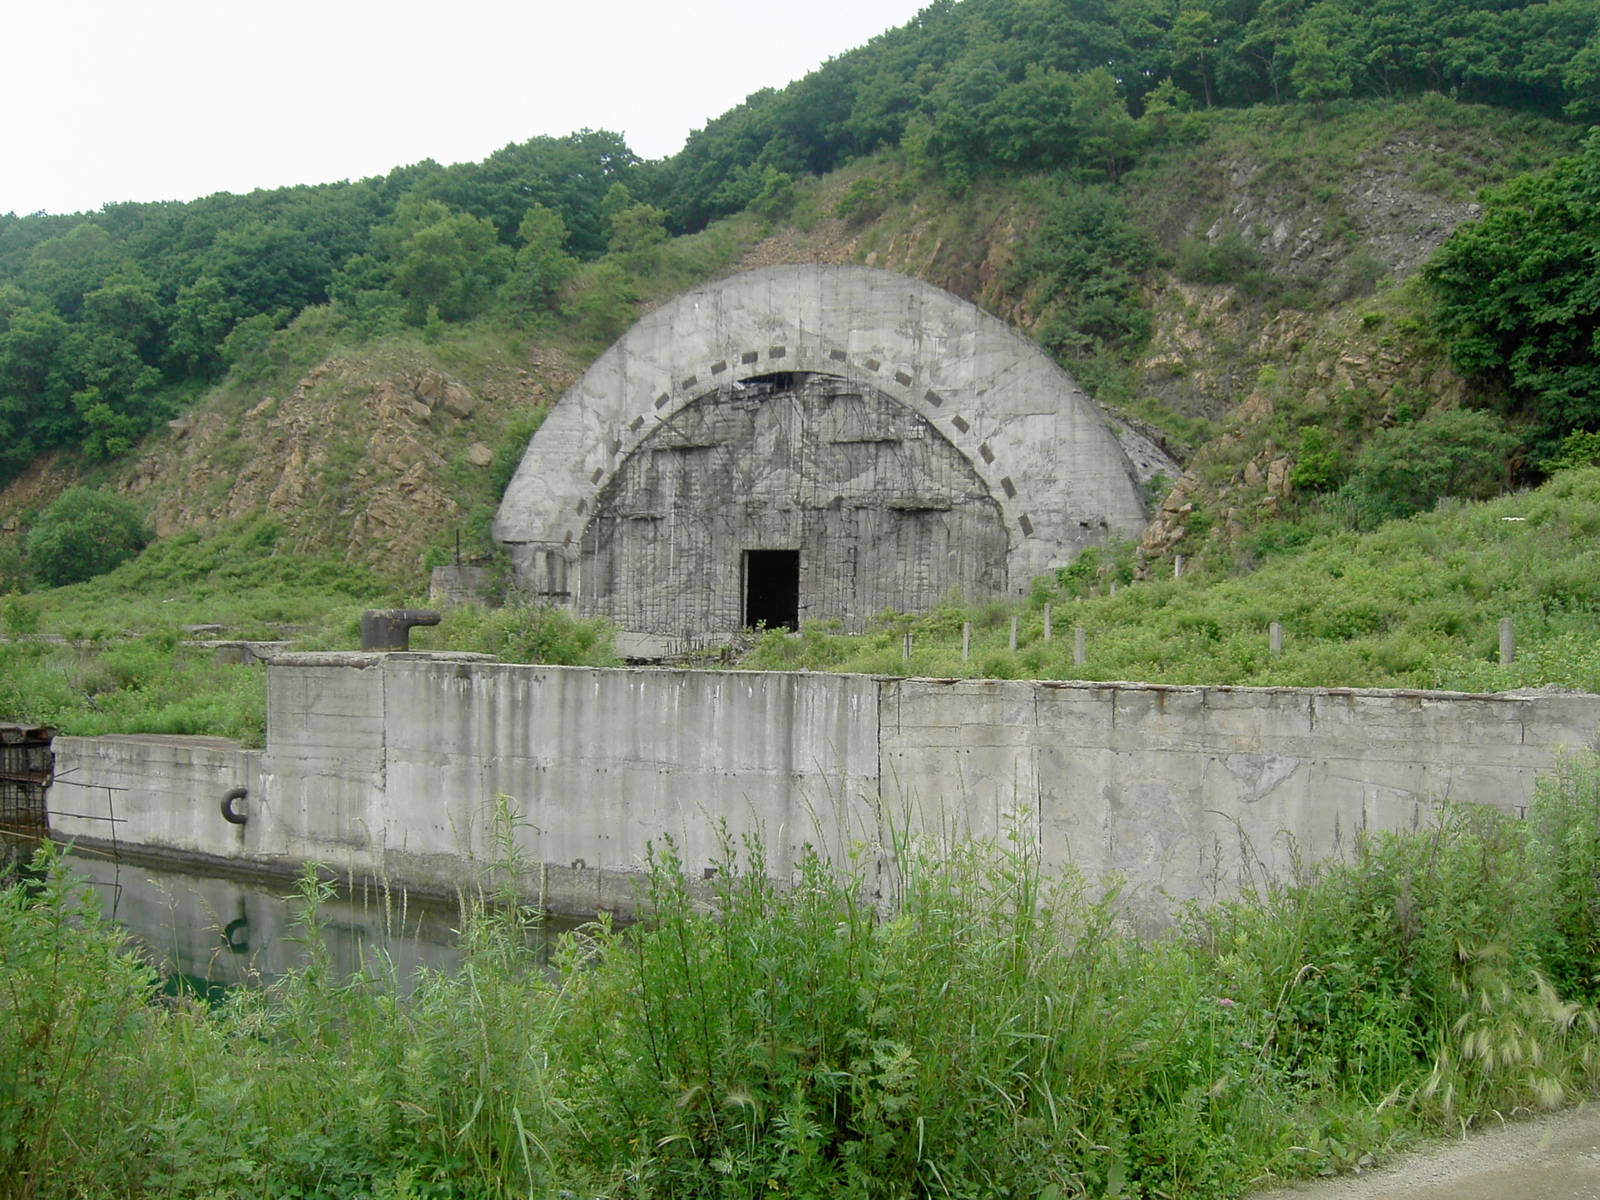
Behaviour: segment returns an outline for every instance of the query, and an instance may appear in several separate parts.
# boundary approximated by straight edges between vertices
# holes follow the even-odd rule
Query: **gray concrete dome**
[[[1146,519],[1138,473],[1100,409],[1040,349],[976,306],[914,278],[862,267],[781,266],[751,271],[692,290],[637,321],[561,398],[530,443],[498,511],[493,534],[512,554],[520,584],[533,598],[611,619],[625,632],[674,638],[721,637],[746,624],[834,619],[851,631],[885,608],[916,612],[955,590],[970,597],[1024,592],[1033,576],[1066,564],[1085,546],[1139,533]]]

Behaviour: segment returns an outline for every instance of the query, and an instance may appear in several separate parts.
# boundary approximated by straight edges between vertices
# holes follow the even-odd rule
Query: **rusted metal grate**
[[[48,835],[48,827],[45,794],[53,779],[54,761],[52,746],[54,730],[48,727],[0,723],[0,833],[21,841],[39,841]]]

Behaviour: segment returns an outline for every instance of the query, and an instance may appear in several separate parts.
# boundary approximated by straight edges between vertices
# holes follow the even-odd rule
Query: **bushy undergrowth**
[[[1600,763],[1584,758],[1544,784],[1526,822],[1483,811],[1443,810],[1430,831],[1362,837],[1348,859],[1185,914],[1166,934],[1140,938],[1120,919],[1117,893],[1043,878],[1030,847],[898,841],[886,895],[869,898],[884,847],[860,847],[848,864],[807,853],[788,888],[761,873],[762,847],[728,848],[709,895],[686,882],[669,845],[651,861],[640,924],[620,930],[603,921],[565,939],[554,974],[541,967],[527,937],[534,915],[508,898],[464,909],[462,968],[402,982],[379,960],[354,977],[338,977],[318,932],[327,888],[309,873],[298,890],[304,964],[266,990],[238,990],[217,1001],[161,999],[157,975],[117,950],[119,937],[46,853],[43,882],[0,895],[0,1196],[414,1196],[905,1197],[1229,1196],[1266,1180],[1366,1165],[1422,1131],[1561,1105],[1600,1086],[1594,863],[1600,860]]]
[[[444,613],[440,626],[415,631],[412,641],[416,649],[462,651],[493,654],[507,662],[563,665],[612,666],[619,663],[612,646],[613,628],[604,620],[579,618],[565,609],[512,603],[499,609],[473,605],[453,606]]]
[[[362,596],[373,607],[396,601],[363,566],[275,551],[281,530],[274,521],[262,519],[231,524],[206,536],[191,532],[160,540],[109,573],[76,585],[0,598],[0,676],[0,720],[27,720],[50,724],[69,734],[146,733],[226,736],[258,747],[264,738],[265,682],[260,667],[219,664],[210,650],[183,645],[184,641],[210,637],[280,640],[314,636],[330,618]]]
[[[178,647],[171,636],[158,635],[112,644],[66,645],[46,642],[0,643],[0,719],[24,719],[53,726],[63,733],[83,736],[139,733],[229,736],[257,748],[265,743],[265,685],[260,667],[218,664],[210,650]]]
[[[1600,469],[1565,471],[1539,489],[1484,503],[1447,502],[1436,511],[1360,534],[1334,526],[1285,526],[1295,545],[1270,545],[1257,570],[1238,577],[1203,571],[1135,583],[1128,553],[1088,552],[1070,567],[1037,581],[1027,604],[966,605],[954,600],[918,617],[883,616],[865,636],[847,636],[819,627],[768,633],[741,665],[772,669],[818,669],[943,677],[1032,677],[1204,684],[1447,688],[1486,691],[1553,684],[1600,692],[1600,547]],[[1512,617],[1517,639],[1517,661],[1503,668],[1498,661],[1498,621]],[[1285,628],[1282,658],[1270,656],[1269,626],[1277,621]],[[1073,629],[1086,629],[1086,663],[1075,665]],[[974,625],[971,658],[961,658],[962,625]],[[1019,649],[1009,651],[1010,619],[1019,617]],[[1052,641],[1044,642],[1044,607],[1051,604]],[[913,656],[903,660],[903,631],[913,632]]]

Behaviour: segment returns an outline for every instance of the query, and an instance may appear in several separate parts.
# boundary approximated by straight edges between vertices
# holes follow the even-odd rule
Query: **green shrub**
[[[1261,254],[1243,238],[1237,229],[1228,228],[1215,243],[1191,236],[1185,238],[1179,245],[1175,267],[1178,275],[1187,281],[1210,284],[1235,284],[1252,293],[1260,287],[1265,277],[1265,265]]]
[[[1551,473],[1560,470],[1600,465],[1600,432],[1584,430],[1575,430],[1566,435],[1556,452],[1541,462],[1542,469]]]
[[[1289,483],[1297,490],[1314,492],[1327,490],[1337,485],[1340,477],[1340,457],[1336,449],[1331,445],[1326,432],[1321,427],[1309,426],[1301,430],[1300,447],[1289,476]]]
[[[887,189],[882,180],[871,176],[864,176],[853,180],[835,203],[834,216],[844,219],[853,219],[864,222],[878,216],[882,211],[887,199]]]
[[[1057,357],[1072,364],[1081,381],[1099,396],[1101,392],[1083,374],[1083,365],[1103,354],[1126,363],[1148,339],[1152,322],[1139,297],[1138,276],[1154,261],[1151,238],[1131,219],[1119,194],[1108,187],[1067,188],[1043,200],[1040,228],[1017,262],[1013,286],[1036,289],[1047,308],[1038,330],[1039,340]]]
[[[475,605],[461,605],[447,609],[438,628],[417,630],[413,639],[419,648],[490,653],[510,662],[568,665],[608,666],[617,664],[611,641],[612,628],[603,621],[582,619],[563,608],[512,603],[502,608],[485,608]]]
[[[63,494],[45,510],[26,537],[26,550],[31,571],[40,582],[52,587],[81,582],[108,572],[137,554],[147,542],[141,515],[131,503],[121,497],[85,488],[75,488]]]
[[[1358,455],[1347,489],[1367,526],[1429,510],[1441,497],[1487,500],[1503,489],[1508,481],[1507,459],[1519,440],[1494,413],[1460,408],[1431,413],[1413,422],[1382,430]]]

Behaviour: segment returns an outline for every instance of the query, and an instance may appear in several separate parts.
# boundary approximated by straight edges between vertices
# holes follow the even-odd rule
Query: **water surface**
[[[162,974],[185,979],[201,989],[266,983],[309,961],[291,901],[293,881],[226,876],[72,852],[67,861],[100,897],[106,915],[123,926]],[[345,977],[364,967],[392,973],[405,985],[421,970],[451,971],[459,965],[458,931],[461,927],[459,906],[393,889],[342,888],[320,908],[321,932],[336,973]],[[538,935],[541,960],[558,934],[582,922],[564,918],[543,922]]]

